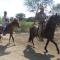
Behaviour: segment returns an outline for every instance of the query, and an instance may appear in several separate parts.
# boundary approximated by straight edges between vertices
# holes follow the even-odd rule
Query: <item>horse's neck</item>
[[[50,30],[55,30],[56,26],[56,22],[55,24],[54,21],[48,21],[46,27],[47,28],[52,29]]]
[[[11,26],[14,26],[14,22],[13,22],[9,24],[13,25]]]
[[[11,27],[15,26],[11,23],[9,23],[9,26]]]

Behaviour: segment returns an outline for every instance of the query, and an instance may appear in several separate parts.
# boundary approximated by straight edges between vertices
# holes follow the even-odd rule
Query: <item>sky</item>
[[[18,13],[25,13],[27,18],[28,17],[34,16],[34,14],[28,11],[27,10],[26,6],[24,4],[24,0],[0,0],[0,16],[3,16],[3,12],[6,11],[7,11],[8,15],[8,17],[13,17]],[[55,0],[55,3],[60,3],[60,0]]]

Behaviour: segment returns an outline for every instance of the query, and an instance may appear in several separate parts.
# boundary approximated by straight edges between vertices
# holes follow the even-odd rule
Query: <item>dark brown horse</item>
[[[10,44],[10,40],[12,37],[14,43],[13,30],[14,32],[14,27],[19,27],[19,24],[17,19],[15,17],[14,20],[6,26],[6,28],[4,32],[4,33],[8,34],[6,33],[10,34],[9,41]],[[4,27],[0,26],[0,40],[1,38],[1,34],[3,34],[3,28]]]
[[[56,43],[53,39],[54,39],[54,34],[56,27],[56,26],[60,21],[60,16],[56,14],[57,15],[52,15],[48,21],[46,25],[45,31],[44,29],[41,33],[41,35],[42,37],[47,39],[47,41],[44,49],[45,49],[46,52],[48,52],[47,47],[50,41],[51,42],[56,46],[56,48],[59,55],[59,49]],[[32,42],[34,46],[33,38],[34,40],[34,37],[38,36],[38,31],[39,29],[34,26],[30,28],[30,31],[29,42]]]

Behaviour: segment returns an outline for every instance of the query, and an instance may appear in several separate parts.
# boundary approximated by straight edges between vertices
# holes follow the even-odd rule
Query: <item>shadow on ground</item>
[[[4,45],[6,46],[0,45],[0,56],[6,55],[10,54],[10,52],[6,52],[7,47],[9,44]]]
[[[45,55],[47,54],[36,53],[33,48],[29,45],[28,45],[24,51],[24,57],[28,58],[30,60],[52,60],[50,59],[54,57],[54,55],[49,55],[51,54]]]

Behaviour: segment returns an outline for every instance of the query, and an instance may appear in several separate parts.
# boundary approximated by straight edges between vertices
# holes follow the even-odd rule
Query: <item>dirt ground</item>
[[[7,39],[9,39],[9,35],[3,36],[2,41],[0,43],[0,60],[60,60],[60,54],[58,55],[55,47],[54,44],[50,43],[49,42],[48,48],[48,52],[49,50],[48,54],[44,54],[44,48],[46,41],[46,39],[44,39],[44,42],[41,42],[36,39],[37,38],[34,39],[35,47],[34,49],[32,46],[32,44],[28,43],[27,44],[29,35],[28,33],[20,33],[18,34],[14,34],[15,42],[16,46],[13,45],[15,44],[13,44],[11,39],[11,44],[10,45],[8,44],[9,40]],[[58,45],[58,46],[60,50],[60,31],[59,33],[60,30],[56,31],[54,40],[55,40]]]

